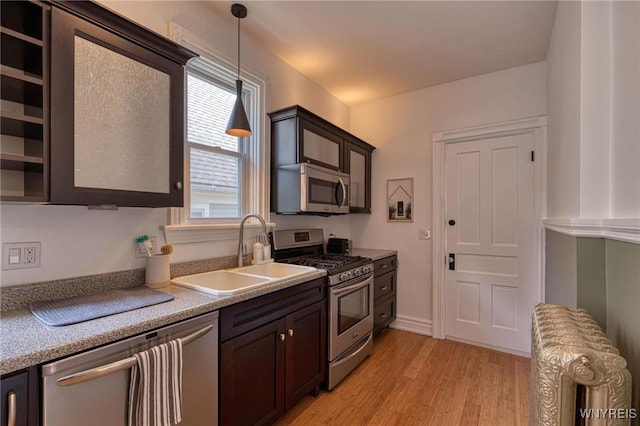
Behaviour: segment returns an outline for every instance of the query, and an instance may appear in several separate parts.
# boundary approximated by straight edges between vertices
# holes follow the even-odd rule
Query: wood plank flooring
[[[375,339],[373,354],[331,392],[323,390],[317,398],[308,396],[282,418],[277,425],[473,425],[528,425],[529,407],[528,397],[530,366],[530,359],[478,347],[391,329]]]

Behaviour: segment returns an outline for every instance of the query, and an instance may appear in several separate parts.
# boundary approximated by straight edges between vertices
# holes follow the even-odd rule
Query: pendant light
[[[242,80],[240,80],[240,19],[247,17],[247,8],[241,4],[233,4],[231,7],[231,12],[234,17],[238,18],[238,40],[237,44],[238,54],[238,62],[236,86],[237,97],[231,113],[225,134],[238,137],[247,137],[252,135],[252,133],[242,101]]]

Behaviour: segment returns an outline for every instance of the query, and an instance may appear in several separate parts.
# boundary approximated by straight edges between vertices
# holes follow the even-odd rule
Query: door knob
[[[451,219],[448,222],[448,223],[450,226],[454,226],[456,224],[455,220]]]

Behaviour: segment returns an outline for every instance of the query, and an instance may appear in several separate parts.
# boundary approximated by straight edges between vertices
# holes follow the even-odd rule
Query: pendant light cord
[[[240,80],[240,17],[238,17],[237,20],[238,24],[237,39],[237,59],[238,57],[237,66],[237,79]]]

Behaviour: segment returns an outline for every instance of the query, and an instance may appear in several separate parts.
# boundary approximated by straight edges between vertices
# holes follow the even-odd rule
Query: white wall
[[[546,115],[546,64],[542,62],[462,80],[356,106],[351,109],[351,131],[378,148],[373,153],[372,215],[351,215],[351,235],[357,247],[399,249],[398,298],[398,317],[428,327],[432,319],[432,240],[418,240],[418,228],[432,229],[431,206],[432,179],[431,168],[432,133],[537,116]],[[414,221],[410,223],[389,223],[386,219],[386,179],[414,177]]]
[[[612,133],[611,150],[611,188],[610,195],[612,216],[619,218],[640,218],[640,2],[614,2],[611,15],[612,43],[612,76],[613,80],[612,95],[612,116],[611,129]]]
[[[547,211],[548,218],[577,219],[640,219],[640,102],[640,2],[559,2],[548,54],[548,109],[549,113]]]
[[[581,2],[559,2],[547,58],[548,69],[547,94],[548,113],[547,204],[547,217],[579,217],[580,201],[580,102],[581,40],[580,36],[581,16]]]
[[[38,241],[42,243],[41,268],[1,272],[0,286],[12,285],[139,268],[144,267],[144,259],[134,257],[134,238],[143,233],[157,236],[163,241],[159,226],[166,224],[167,209],[122,208],[118,211],[89,211],[86,207],[72,206],[13,205],[1,204],[0,217],[2,227],[1,242],[23,242]],[[261,47],[243,33],[242,46],[242,63],[266,77],[269,82],[269,103],[272,110],[298,103],[340,126],[347,127],[349,122],[349,108],[316,84]],[[144,2],[101,1],[104,5],[154,31],[166,36],[169,21],[173,21],[210,42],[213,47],[236,63],[236,27],[234,18],[216,15],[201,2],[182,1],[178,2]],[[237,240],[175,245],[172,263],[235,254]],[[313,222],[319,226],[328,223],[341,234],[348,233],[348,218],[336,219],[318,219]],[[299,225],[299,219],[276,218],[279,227],[292,227]]]

